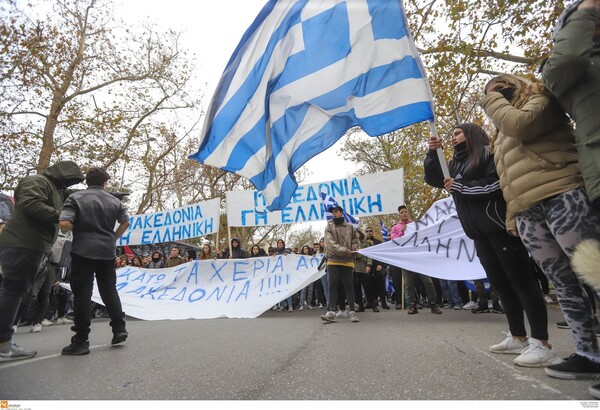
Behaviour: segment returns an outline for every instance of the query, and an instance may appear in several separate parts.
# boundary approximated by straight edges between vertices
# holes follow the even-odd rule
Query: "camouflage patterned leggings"
[[[600,218],[592,212],[591,203],[582,187],[547,199],[517,216],[517,226],[521,239],[535,261],[541,268],[555,288],[557,297],[576,344],[576,352],[600,363],[600,356],[598,344],[594,329],[593,314],[589,298],[570,265],[570,259],[576,246],[581,240],[589,238],[600,238],[598,231],[600,224]]]

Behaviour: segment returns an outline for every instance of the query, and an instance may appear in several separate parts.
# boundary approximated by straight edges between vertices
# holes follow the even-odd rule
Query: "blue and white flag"
[[[390,235],[388,230],[385,226],[382,220],[380,220],[381,230],[383,242],[386,242],[390,240]]]
[[[270,0],[244,35],[226,67],[209,107],[198,152],[189,157],[202,163],[235,173],[249,179],[267,200],[267,210],[282,210],[288,203],[297,186],[293,173],[311,158],[329,148],[351,127],[360,126],[369,135],[378,136],[412,124],[434,118],[429,84],[408,27],[401,0]]]
[[[331,221],[333,218],[333,216],[329,209],[334,206],[340,206],[334,198],[327,194],[321,191],[320,196],[321,194],[322,203],[327,221]],[[358,229],[359,221],[355,218],[349,214],[344,211],[344,220],[348,223],[352,225],[356,229]]]

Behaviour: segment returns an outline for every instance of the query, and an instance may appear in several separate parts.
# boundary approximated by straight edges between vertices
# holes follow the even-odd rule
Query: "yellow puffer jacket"
[[[491,92],[482,99],[482,106],[499,132],[493,142],[495,163],[504,197],[507,203],[507,230],[517,232],[514,217],[545,199],[577,188],[583,185],[578,159],[574,133],[563,110],[554,99],[543,94],[534,94],[524,106],[519,109],[514,107],[498,92]]]

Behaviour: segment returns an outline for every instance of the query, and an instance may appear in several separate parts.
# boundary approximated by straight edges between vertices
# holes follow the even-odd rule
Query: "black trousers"
[[[44,268],[47,255],[44,251],[21,248],[7,247],[0,249],[0,265],[3,271],[3,280],[0,286],[0,342],[11,341],[13,332],[13,324],[23,296],[30,290],[37,274]]]
[[[90,331],[92,308],[91,300],[95,275],[99,293],[104,305],[108,312],[113,333],[120,332],[125,330],[124,314],[119,296],[116,290],[116,280],[115,259],[107,260],[101,260],[89,259],[76,254],[72,254],[72,262],[71,288],[74,296],[74,324],[71,329],[76,333],[72,340],[73,344],[87,342]]]
[[[327,267],[329,286],[330,301],[328,301],[328,310],[336,312],[339,303],[341,310],[344,310],[344,300],[338,300],[338,287],[341,281],[345,291],[345,298],[347,299],[350,310],[354,312],[354,306],[355,300],[354,300],[353,277],[353,269],[354,268],[340,265],[328,265]]]
[[[363,272],[358,272],[354,271],[354,282],[355,300],[361,309],[364,309],[363,290],[367,301],[370,302],[374,299],[372,292],[370,288],[370,279],[368,274]]]
[[[527,251],[519,238],[511,236],[507,233],[499,232],[483,237],[474,238],[474,243],[481,263],[491,284],[496,290],[506,313],[510,331],[513,336],[526,336],[527,332],[525,328],[523,311],[526,314],[531,328],[531,336],[539,340],[548,340],[547,324],[548,320],[546,307],[541,290],[537,284],[533,273],[530,268]]]

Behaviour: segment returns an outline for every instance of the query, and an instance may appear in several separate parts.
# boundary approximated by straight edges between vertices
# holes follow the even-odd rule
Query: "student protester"
[[[371,299],[369,305],[373,310],[373,312],[379,312],[378,303],[378,298],[383,310],[389,310],[390,308],[387,302],[387,295],[385,282],[386,280],[386,266],[384,263],[374,259],[371,259],[371,263],[367,265],[366,272],[369,276],[371,293]],[[365,229],[367,246],[373,246],[383,243],[378,238],[374,237],[373,230],[370,226]]]
[[[77,164],[71,161],[60,161],[39,174],[25,177],[20,181],[15,190],[15,206],[11,216],[0,235],[0,266],[3,273],[3,280],[0,286],[0,362],[32,358],[37,352],[24,350],[12,341],[14,321],[22,298],[32,286],[37,273],[45,267],[47,258],[58,235],[58,219],[68,187],[83,181],[83,174]]]
[[[177,246],[173,246],[170,251],[170,253],[165,264],[165,267],[168,268],[174,267],[182,264],[186,262],[184,258],[181,256],[181,252],[179,248]]]
[[[434,137],[429,140],[429,151],[425,160],[425,179],[428,184],[440,188],[445,188],[453,197],[461,224],[467,236],[473,240],[480,261],[491,284],[497,291],[507,316],[509,332],[501,343],[488,347],[492,353],[518,355],[513,361],[516,365],[528,367],[541,367],[552,363],[556,357],[548,342],[548,320],[546,306],[541,292],[529,267],[529,255],[519,238],[511,235],[506,230],[506,203],[503,197],[498,176],[494,162],[495,158],[490,148],[490,139],[484,130],[476,124],[467,123],[456,126],[452,134],[452,142],[454,149],[453,159],[448,164],[451,177],[444,179],[436,153],[436,149],[441,147],[441,141]],[[527,315],[528,321],[531,327],[531,338],[527,338],[523,312]]]
[[[161,253],[158,251],[154,251],[151,256],[151,260],[147,267],[150,269],[161,269],[165,267],[165,263]]]
[[[395,266],[390,266],[395,289],[397,294],[403,289],[402,284],[402,277],[404,278],[409,294],[409,301],[410,305],[407,314],[411,315],[419,313],[416,305],[417,301],[415,287],[416,277],[420,279],[425,289],[430,305],[431,313],[436,314],[443,314],[436,303],[436,293],[430,276],[414,272]],[[393,226],[390,233],[391,240],[404,236],[407,226],[411,221],[409,211],[405,205],[398,206],[399,222]]]
[[[223,258],[228,259],[243,259],[248,257],[248,253],[245,249],[241,247],[240,239],[234,236],[231,240],[231,254],[229,250],[224,253]]]
[[[354,280],[355,298],[359,307],[358,312],[365,312],[365,305],[363,297],[363,290],[367,301],[375,301],[370,286],[370,279],[369,274],[366,273],[366,268],[371,265],[372,259],[365,256],[359,253],[355,253],[354,258],[355,267],[354,270]],[[366,235],[362,231],[358,230],[359,238],[359,247],[362,249],[370,246],[366,239]]]
[[[249,258],[262,257],[263,257],[267,256],[266,252],[258,245],[253,245],[250,252]]]
[[[208,244],[204,244],[202,248],[201,253],[199,259],[202,260],[213,259],[217,257],[215,256],[213,256],[211,246]]]
[[[298,310],[301,311],[306,307],[310,310],[313,310],[312,302],[314,291],[314,284],[316,282],[312,282],[301,290],[300,295],[299,307]],[[300,253],[308,258],[310,258],[313,254],[312,248],[305,244],[301,249]]]
[[[482,106],[497,129],[493,142],[494,159],[504,197],[507,203],[507,229],[509,233],[519,236],[535,261],[542,269],[555,288],[557,297],[576,343],[576,352],[562,363],[549,365],[545,371],[549,376],[566,379],[581,378],[600,379],[600,353],[594,329],[594,321],[589,298],[570,265],[570,259],[575,248],[583,239],[599,237],[600,217],[594,212],[584,189],[575,142],[575,135],[568,118],[553,96],[539,81],[527,79],[508,74],[504,74],[491,79],[486,86]]]
[[[336,321],[336,311],[338,303],[338,284],[341,280],[343,284],[350,309],[349,316],[351,322],[355,323],[360,322],[354,310],[355,305],[353,283],[354,257],[356,252],[359,248],[359,239],[358,234],[352,225],[348,224],[344,219],[344,212],[341,206],[337,205],[329,208],[333,216],[332,220],[328,222],[325,230],[324,245],[327,258],[327,270],[329,278],[329,293],[328,310],[326,314],[320,316],[322,320],[329,323]]]
[[[71,343],[62,350],[62,355],[84,355],[90,353],[88,339],[90,331],[92,308],[91,300],[95,278],[102,301],[108,312],[113,335],[111,346],[125,342],[128,336],[120,299],[116,289],[115,250],[115,242],[129,227],[129,218],[121,201],[105,190],[109,175],[103,168],[90,168],[86,175],[87,189],[73,194],[67,199],[59,218],[59,224],[63,230],[73,231],[71,287],[74,295],[74,324],[71,329],[76,333],[71,339]]]

